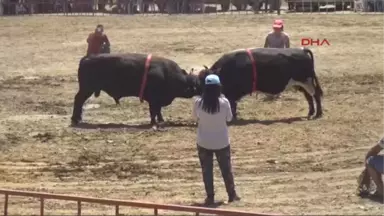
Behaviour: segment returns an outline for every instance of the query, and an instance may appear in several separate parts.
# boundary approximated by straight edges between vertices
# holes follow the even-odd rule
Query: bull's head
[[[190,98],[194,96],[202,94],[199,92],[201,91],[200,88],[199,80],[198,76],[193,73],[193,69],[188,73],[184,70],[182,70],[185,76],[186,83],[186,87],[184,91],[180,96],[186,98]]]
[[[205,79],[208,75],[213,74],[219,75],[220,69],[220,68],[215,69],[211,69],[209,68],[205,65],[202,66],[206,69],[201,70],[198,74],[198,77],[201,84],[204,85],[205,81]]]
[[[205,81],[205,77],[209,75],[210,74],[219,74],[220,69],[217,69],[213,70],[208,68],[207,66],[203,65],[204,69],[203,69],[197,73],[195,69],[193,68],[187,73],[184,69],[183,72],[186,76],[187,88],[186,92],[183,95],[183,97],[191,97],[199,95],[203,94],[202,93]]]

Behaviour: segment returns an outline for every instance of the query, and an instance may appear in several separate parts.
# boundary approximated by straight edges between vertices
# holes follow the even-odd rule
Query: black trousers
[[[213,172],[213,154],[215,154],[218,162],[228,195],[230,198],[236,194],[233,175],[232,171],[231,158],[230,145],[222,149],[216,150],[212,150],[206,149],[198,145],[197,144],[198,154],[202,170],[202,174],[206,192],[207,197],[214,198],[214,188],[213,179],[214,181]]]

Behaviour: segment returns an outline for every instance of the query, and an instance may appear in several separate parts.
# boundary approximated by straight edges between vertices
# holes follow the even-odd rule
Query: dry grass
[[[129,127],[117,129],[73,129],[68,127],[74,95],[77,90],[76,72],[79,59],[86,52],[85,38],[97,23],[103,23],[112,44],[112,52],[150,52],[172,58],[186,68],[212,64],[222,53],[235,49],[263,45],[265,35],[270,29],[273,17],[248,15],[230,16],[197,16],[28,17],[1,18],[0,89],[0,180],[2,187],[15,189],[36,190],[103,197],[142,200],[164,203],[176,203],[189,204],[204,199],[204,192],[199,165],[196,157],[195,140],[196,133],[190,117],[192,101],[179,99],[163,111],[166,120],[181,123],[185,126],[173,126],[162,132],[156,132],[138,127]],[[239,105],[240,117],[249,121],[242,125],[234,125],[230,128],[233,150],[233,162],[237,188],[243,201],[223,207],[264,212],[277,212],[289,214],[382,214],[383,205],[360,199],[354,195],[357,177],[363,166],[363,159],[367,149],[377,141],[383,131],[382,125],[383,113],[383,16],[353,15],[283,15],[287,31],[291,36],[292,46],[300,46],[300,37],[328,38],[332,46],[314,48],[316,68],[325,92],[324,104],[325,117],[315,121],[294,121],[287,124],[280,120],[307,115],[307,103],[300,93],[286,92],[280,100],[268,103],[249,95]],[[88,103],[98,103],[101,107],[85,110],[84,120],[94,123],[107,123],[144,124],[149,122],[147,105],[139,103],[138,98],[123,99],[121,107],[116,107],[112,99],[103,94],[99,99],[91,98]],[[38,212],[38,202],[28,199],[11,198],[10,214]],[[47,213],[75,213],[75,203],[49,201]],[[83,213],[113,214],[113,208],[88,204]],[[219,171],[215,169],[217,199],[227,199]],[[134,210],[133,212],[148,212],[145,210]],[[123,214],[129,209],[122,209]]]

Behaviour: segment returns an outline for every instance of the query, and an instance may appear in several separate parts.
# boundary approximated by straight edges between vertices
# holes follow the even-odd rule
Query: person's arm
[[[290,48],[290,39],[288,35],[286,35],[286,42],[285,46],[286,48]]]
[[[268,35],[265,40],[264,47],[264,48],[268,48]]]
[[[195,100],[194,105],[193,103],[192,117],[194,121],[197,121],[198,120],[197,111],[198,102],[197,101],[199,100]]]
[[[382,149],[383,148],[379,145],[377,144],[371,148],[366,155],[365,159],[366,158],[367,160],[370,156],[374,156],[378,154]]]
[[[90,43],[91,42],[92,34],[89,34],[88,38],[87,39],[87,43]]]
[[[107,35],[104,35],[104,41],[108,47],[109,45],[110,47],[110,43],[108,38]]]
[[[373,156],[378,155],[378,154],[384,147],[384,136],[377,144],[370,149],[366,155],[365,159],[367,159],[371,156]]]
[[[227,111],[226,115],[226,119],[228,123],[229,122],[232,121],[233,115],[231,108],[231,106],[228,100],[226,100],[226,106],[227,108],[226,113]]]

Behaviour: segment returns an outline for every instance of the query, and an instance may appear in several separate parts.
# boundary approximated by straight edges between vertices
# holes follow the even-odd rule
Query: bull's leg
[[[163,115],[162,117],[161,108],[162,108],[160,105],[158,110],[157,117],[157,121],[160,123],[164,122]]]
[[[316,114],[314,118],[319,118],[323,116],[323,112],[322,108],[321,97],[319,91],[316,91],[315,95],[314,96],[316,103]]]
[[[228,99],[230,103],[231,109],[233,116],[233,120],[237,120],[237,102],[235,100],[229,99]]]
[[[310,119],[312,115],[313,116],[315,112],[314,107],[313,97],[302,87],[301,86],[297,86],[297,89],[304,94],[305,97],[307,101],[309,106],[309,110],[307,118]]]
[[[149,123],[153,126],[156,125],[156,116],[158,113],[158,108],[156,107],[158,107],[155,103],[151,103],[150,101],[149,105],[150,115],[151,122]]]
[[[73,125],[75,125],[79,123],[80,120],[81,122],[82,116],[82,109],[83,105],[87,99],[91,96],[93,92],[87,91],[89,92],[79,91],[76,95],[74,100],[74,104],[73,113],[71,119]]]

